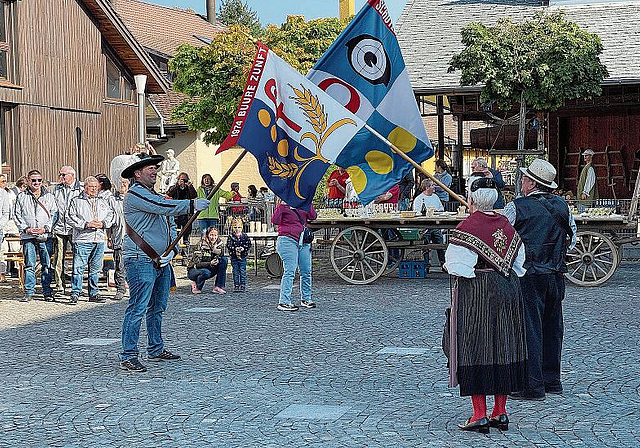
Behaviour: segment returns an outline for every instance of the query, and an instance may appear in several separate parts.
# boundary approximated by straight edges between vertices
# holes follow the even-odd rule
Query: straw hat
[[[554,189],[558,187],[554,180],[556,176],[556,169],[548,162],[542,159],[535,159],[528,168],[520,168],[521,172],[526,176],[541,185]]]
[[[591,149],[586,149],[582,154],[583,156],[590,155],[592,156],[596,153]]]

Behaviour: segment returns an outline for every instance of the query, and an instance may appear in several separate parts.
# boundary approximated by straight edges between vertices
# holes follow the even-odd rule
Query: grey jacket
[[[72,199],[80,195],[83,191],[82,183],[78,181],[70,187],[63,183],[56,185],[53,192],[56,200],[58,211],[58,218],[54,225],[53,231],[55,234],[66,235],[70,235],[74,230],[71,222],[69,222],[69,216],[68,211]]]
[[[68,221],[73,227],[73,243],[102,243],[106,242],[106,229],[112,226],[114,214],[107,200],[103,197],[98,196],[94,198],[89,198],[84,191],[78,196],[73,198],[70,203],[68,211]],[[103,227],[99,229],[87,228],[88,222],[94,220],[101,221]]]
[[[176,228],[173,216],[193,213],[193,200],[168,200],[151,189],[145,187],[135,182],[124,196],[124,216],[126,223],[160,255],[166,250],[170,243],[177,235]],[[124,252],[124,258],[140,258],[151,261],[148,257],[125,232],[123,248]]]
[[[124,228],[124,212],[123,208],[124,204],[124,196],[117,192],[115,194],[110,191],[101,191],[99,195],[107,200],[114,214],[112,225],[107,232],[108,237],[112,244],[112,249],[122,249],[125,231]]]
[[[15,209],[15,215],[14,219],[20,233],[21,240],[32,239],[36,237],[25,232],[29,228],[44,228],[48,233],[44,235],[49,237],[58,214],[57,204],[54,196],[45,187],[41,187],[41,194],[38,200],[43,206],[39,206],[29,188],[19,194],[16,200]]]
[[[4,189],[0,189],[0,233],[4,233],[6,227],[8,222],[11,217],[13,205],[12,204],[12,199],[11,195],[8,191]]]

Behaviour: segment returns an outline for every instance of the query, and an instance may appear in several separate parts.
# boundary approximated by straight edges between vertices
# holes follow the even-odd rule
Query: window
[[[123,78],[123,99],[128,101],[132,101],[136,98],[133,97],[134,87],[132,83],[126,78]]]
[[[11,6],[7,2],[0,0],[0,79],[8,80],[10,78],[9,69],[10,45],[9,38],[10,34],[9,29],[9,21],[8,19],[10,15],[8,10]]]
[[[120,72],[119,70],[110,58],[107,57],[106,62],[107,88],[107,98],[121,99],[121,87]]]
[[[112,99],[127,101],[135,101],[134,88],[135,90],[134,84],[131,80],[131,76],[126,72],[122,66],[116,63],[117,59],[113,57],[111,52],[106,49],[104,52],[106,64],[106,97]]]

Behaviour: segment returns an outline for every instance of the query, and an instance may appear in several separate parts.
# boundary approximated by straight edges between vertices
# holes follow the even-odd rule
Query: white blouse
[[[478,260],[478,254],[475,252],[465,247],[450,243],[445,254],[445,268],[449,274],[469,278],[475,278],[475,266]],[[518,277],[522,277],[526,272],[523,266],[525,261],[525,251],[524,244],[521,244],[513,266],[514,271]]]

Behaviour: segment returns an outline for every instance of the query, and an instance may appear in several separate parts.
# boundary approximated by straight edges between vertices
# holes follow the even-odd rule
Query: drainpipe
[[[146,127],[145,104],[145,89],[146,85],[147,77],[146,75],[135,75],[134,77],[135,81],[138,101],[138,122],[139,128],[138,139],[138,143],[145,144],[146,140]]]

